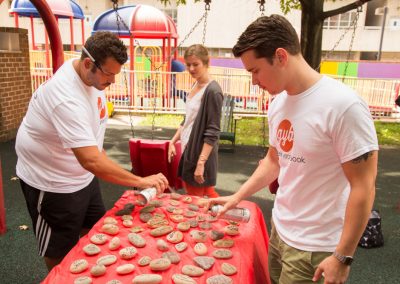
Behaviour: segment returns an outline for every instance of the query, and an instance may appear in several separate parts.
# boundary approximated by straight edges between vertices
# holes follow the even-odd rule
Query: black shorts
[[[39,255],[54,258],[59,258],[63,257],[72,249],[79,239],[82,228],[90,229],[106,212],[102,198],[98,180],[95,176],[91,183],[81,190],[71,193],[55,193],[43,191],[30,186],[20,179],[21,187],[27,204],[28,210],[32,220],[33,228],[39,247]]]

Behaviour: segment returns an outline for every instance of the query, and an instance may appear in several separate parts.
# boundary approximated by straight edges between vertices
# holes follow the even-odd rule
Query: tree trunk
[[[311,67],[315,69],[319,68],[321,60],[322,48],[323,20],[323,10],[324,0],[313,0],[311,4],[306,4],[302,3],[301,31],[301,50],[304,57]]]

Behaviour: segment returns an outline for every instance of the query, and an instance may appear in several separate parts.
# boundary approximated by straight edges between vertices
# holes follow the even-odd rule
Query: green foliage
[[[375,122],[376,131],[377,131],[378,140],[380,145],[395,145],[399,146],[400,144],[400,123],[390,122],[392,123],[384,122]]]
[[[295,9],[300,10],[301,8],[301,3],[297,0],[280,0],[280,7],[282,11],[285,15],[289,13],[292,9]]]

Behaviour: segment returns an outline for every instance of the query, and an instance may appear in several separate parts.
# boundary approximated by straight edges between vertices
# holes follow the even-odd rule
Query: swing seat
[[[219,144],[219,150],[221,151],[230,152],[234,152],[235,148],[236,129],[236,125],[238,118],[234,117],[233,112],[235,104],[235,101],[233,97],[229,95],[224,95],[224,97],[221,114],[221,124],[220,141],[229,141],[232,145]]]
[[[180,142],[175,143],[176,151],[176,155],[170,164],[168,161],[168,153],[169,141],[163,140],[148,140],[131,138],[129,141],[130,156],[132,165],[132,171],[134,174],[142,177],[160,173],[165,175],[171,187],[178,189],[182,188],[182,182],[177,176],[179,163],[181,156],[181,146]]]

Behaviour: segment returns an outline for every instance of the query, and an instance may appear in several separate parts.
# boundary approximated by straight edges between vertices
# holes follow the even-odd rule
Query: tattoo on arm
[[[354,164],[358,164],[362,162],[362,160],[367,161],[368,159],[368,158],[372,156],[373,152],[372,151],[370,152],[364,153],[364,154],[352,160],[353,165]]]

